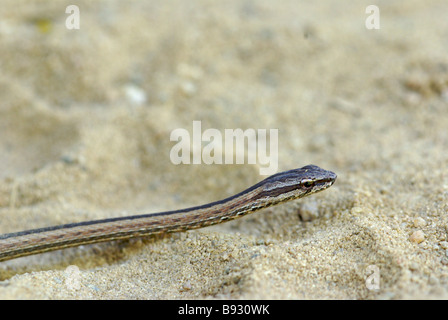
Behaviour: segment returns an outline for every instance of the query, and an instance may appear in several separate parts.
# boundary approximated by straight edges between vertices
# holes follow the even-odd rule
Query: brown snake
[[[67,224],[0,235],[0,261],[71,247],[100,242],[174,232],[185,231],[217,224],[240,217],[252,212],[291,200],[300,198],[323,190],[331,186],[337,178],[336,174],[313,165],[309,165],[304,167],[275,174],[247,189],[235,195],[225,199],[200,206],[173,211],[120,217]]]

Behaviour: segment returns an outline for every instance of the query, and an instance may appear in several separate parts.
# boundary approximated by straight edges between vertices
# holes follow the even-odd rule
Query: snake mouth
[[[315,183],[315,185],[313,189],[313,193],[314,192],[322,191],[332,186],[336,180],[336,176],[334,173],[334,176],[321,179]]]
[[[321,181],[324,183],[328,183],[330,187],[336,180],[337,178],[337,175],[334,173],[330,171],[328,171],[329,175],[329,177],[323,178]]]

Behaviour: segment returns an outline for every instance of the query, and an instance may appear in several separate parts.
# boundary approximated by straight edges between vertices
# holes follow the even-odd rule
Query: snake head
[[[263,190],[260,194],[260,197],[276,198],[280,201],[290,200],[303,197],[315,193],[322,191],[330,187],[335,182],[337,175],[330,171],[321,168],[315,165],[308,165],[301,168],[291,170],[279,173],[271,176],[259,183],[259,185],[263,185]]]

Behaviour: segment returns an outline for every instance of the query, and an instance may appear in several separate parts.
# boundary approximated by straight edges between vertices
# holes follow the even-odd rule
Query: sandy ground
[[[2,1],[0,20],[0,233],[93,219],[176,209],[225,198],[261,180],[258,165],[174,165],[169,158],[171,148],[170,133],[178,127],[191,131],[193,119],[202,121],[202,128],[279,129],[278,171],[314,164],[338,173],[337,184],[320,194],[268,209],[222,225],[162,237],[97,244],[21,258],[0,263],[0,299],[363,299],[448,298],[448,1],[377,1],[380,12],[380,30],[367,30],[365,25],[367,1],[326,1],[310,4],[291,1],[78,1],[82,20],[79,31],[65,28],[67,1]]]

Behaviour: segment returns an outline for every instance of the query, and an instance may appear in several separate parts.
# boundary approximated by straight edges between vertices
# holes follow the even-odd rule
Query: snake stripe
[[[163,233],[179,232],[208,226],[231,220],[261,209],[291,200],[300,198],[326,189],[332,185],[336,179],[336,174],[313,165],[309,165],[301,168],[278,173],[235,195],[222,200],[199,206],[179,210],[87,221],[29,230],[0,235],[0,261],[86,244],[153,235]]]

